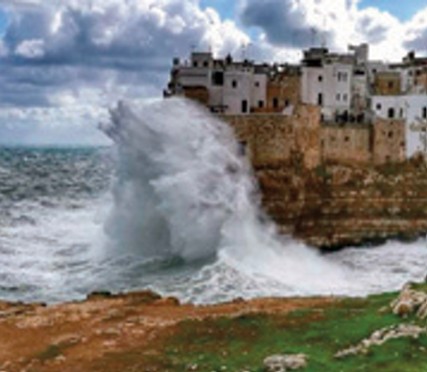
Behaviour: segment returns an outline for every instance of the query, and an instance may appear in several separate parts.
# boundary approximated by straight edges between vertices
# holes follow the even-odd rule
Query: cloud
[[[36,58],[40,58],[44,56],[44,41],[39,39],[32,39],[30,40],[25,40],[19,44],[16,48],[15,53],[18,57],[19,56],[30,59]]]
[[[427,7],[419,12],[408,22],[407,26],[407,30],[404,44],[406,48],[416,50],[422,52],[427,53]]]
[[[268,0],[261,2],[254,0],[243,0],[240,9],[240,16],[244,24],[248,27],[257,27],[265,36],[266,40],[277,47],[294,48],[305,48],[310,46],[324,44],[331,48],[341,51],[345,50],[349,44],[354,44],[366,42],[371,44],[374,58],[378,57],[392,59],[400,58],[403,51],[403,26],[397,18],[388,13],[372,7],[360,9],[358,0],[335,0],[332,7],[330,0]]]
[[[345,50],[348,44],[370,42],[372,58],[397,60],[409,49],[426,50],[427,28],[427,8],[404,24],[388,13],[373,7],[361,9],[359,0],[239,0],[238,15],[235,20],[224,20],[213,8],[202,8],[198,0],[0,0],[0,6],[7,11],[7,28],[0,37],[0,111],[9,115],[0,116],[0,128],[13,120],[32,129],[46,127],[46,123],[57,120],[68,124],[91,123],[93,129],[98,120],[87,112],[99,114],[98,107],[104,110],[118,99],[160,96],[162,89],[167,84],[172,57],[187,57],[193,46],[202,51],[210,49],[217,55],[233,54],[240,58],[242,45],[246,45],[246,56],[263,61],[298,61],[301,57],[301,49],[312,45],[313,37],[318,45],[324,42],[332,49]],[[49,110],[49,115],[41,115],[33,109]]]

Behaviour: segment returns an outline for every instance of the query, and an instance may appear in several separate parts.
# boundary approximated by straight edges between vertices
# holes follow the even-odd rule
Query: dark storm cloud
[[[0,84],[4,89],[0,89],[0,105],[25,105],[31,101],[37,104],[46,103],[50,94],[62,89],[70,89],[87,86],[100,87],[107,81],[120,85],[123,84],[157,86],[159,94],[168,76],[172,58],[176,56],[187,56],[193,44],[206,50],[212,40],[209,36],[213,21],[196,6],[195,2],[174,1],[161,1],[145,7],[138,1],[115,1],[99,2],[98,6],[91,8],[87,6],[39,7],[19,8],[9,14],[9,25],[3,37],[3,48],[9,53],[0,60],[1,75]],[[235,48],[241,43],[235,40],[236,35],[223,35],[222,43],[229,48]],[[33,93],[37,88],[41,97],[36,97]],[[20,97],[16,91],[20,92],[28,97]]]

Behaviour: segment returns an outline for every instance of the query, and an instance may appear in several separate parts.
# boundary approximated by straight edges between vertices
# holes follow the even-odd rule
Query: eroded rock
[[[417,339],[423,334],[427,334],[427,329],[413,324],[401,324],[388,327],[373,332],[371,336],[363,340],[358,344],[342,350],[335,354],[335,358],[343,358],[355,355],[366,354],[372,346],[379,346],[393,339],[405,338],[407,337]]]
[[[273,355],[268,357],[264,359],[264,365],[266,372],[284,372],[292,370],[296,370],[307,366],[307,356],[304,354],[295,354],[291,355]]]

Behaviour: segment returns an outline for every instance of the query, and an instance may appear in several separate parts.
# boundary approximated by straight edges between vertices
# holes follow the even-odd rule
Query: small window
[[[290,104],[290,102],[287,98],[285,101],[285,107],[288,107]]]
[[[323,81],[323,76],[321,75],[318,76],[318,81],[321,82]]]
[[[321,106],[323,105],[323,95],[324,94],[320,93],[318,95],[318,105]]]
[[[264,103],[261,99],[259,102],[258,100],[258,106],[259,108],[263,108],[264,107]]]
[[[257,81],[256,83],[255,81],[255,87],[259,87],[260,85],[261,84]]]
[[[388,82],[388,87],[389,89],[393,89],[394,87],[394,82]]]
[[[388,113],[388,118],[393,119],[395,116],[395,109],[393,108],[389,108]]]
[[[340,101],[341,97],[342,96],[338,93],[336,96],[336,100],[339,101]]]
[[[278,108],[279,106],[279,99],[276,97],[274,97],[272,102],[273,108]]]
[[[238,85],[236,80],[233,80],[232,82],[232,86],[233,88],[237,88]]]
[[[400,108],[400,118],[404,118],[403,117],[404,112],[402,108]]]
[[[422,116],[424,119],[427,119],[427,107],[424,107],[423,109]]]
[[[197,61],[194,61],[193,63],[193,67],[198,67],[198,65]]]
[[[223,86],[224,84],[224,73],[221,71],[217,71],[212,74],[212,84],[216,86]]]
[[[241,109],[242,113],[247,113],[248,111],[248,102],[247,100],[243,100],[241,105]]]
[[[345,93],[343,96],[343,101],[347,101],[348,97],[347,93],[346,95]]]
[[[380,111],[382,108],[382,106],[379,102],[376,106],[377,111]]]
[[[204,61],[203,65],[204,67],[208,67],[209,65],[208,61]]]
[[[394,133],[391,131],[388,133],[388,138],[393,138]]]
[[[350,140],[350,139],[347,135],[345,138],[345,142],[349,142]]]

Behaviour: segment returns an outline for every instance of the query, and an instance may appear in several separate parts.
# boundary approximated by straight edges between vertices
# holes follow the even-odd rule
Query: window
[[[247,100],[243,100],[241,103],[241,109],[242,113],[247,113],[248,111],[248,102]]]
[[[427,107],[424,107],[423,109],[422,116],[424,119],[427,119]]]
[[[264,107],[264,103],[261,99],[259,102],[258,100],[258,106],[259,108],[263,108]]]
[[[318,95],[318,105],[321,106],[323,105],[323,95],[324,94],[320,93]]]
[[[337,80],[340,81],[341,81],[341,72],[338,72],[337,76]]]
[[[223,86],[224,84],[224,73],[220,71],[217,71],[212,74],[212,84],[218,86]]]
[[[350,139],[347,135],[345,138],[345,142],[349,142],[350,140]]]
[[[390,82],[392,81],[388,82],[388,87],[389,89],[393,89],[394,87],[394,82]]]
[[[287,98],[285,101],[285,107],[288,107],[290,104],[290,102]]]
[[[388,111],[388,118],[393,119],[395,116],[395,109],[393,108],[389,108]]]
[[[197,61],[194,61],[193,63],[193,67],[198,67],[198,65]]]
[[[347,94],[343,94],[343,101],[347,101],[348,99],[348,95]]]
[[[255,81],[255,87],[259,87],[260,85],[261,84],[257,81],[256,83]]]
[[[204,67],[208,67],[209,65],[208,61],[204,61],[203,65]]]
[[[380,111],[382,109],[382,105],[379,103],[377,103],[376,107],[377,111]]]
[[[336,96],[336,100],[339,101],[340,101],[341,97],[342,96],[338,93]]]
[[[232,82],[232,86],[233,88],[237,88],[238,84],[236,80],[233,80]]]
[[[318,76],[318,81],[321,82],[323,81],[323,76],[321,75]]]
[[[400,113],[400,118],[403,118],[403,115],[404,113],[402,108],[400,108],[399,115]]]
[[[393,138],[394,133],[391,131],[388,133],[388,138]]]
[[[275,97],[272,102],[273,108],[278,108],[279,106],[279,101],[277,97]]]

